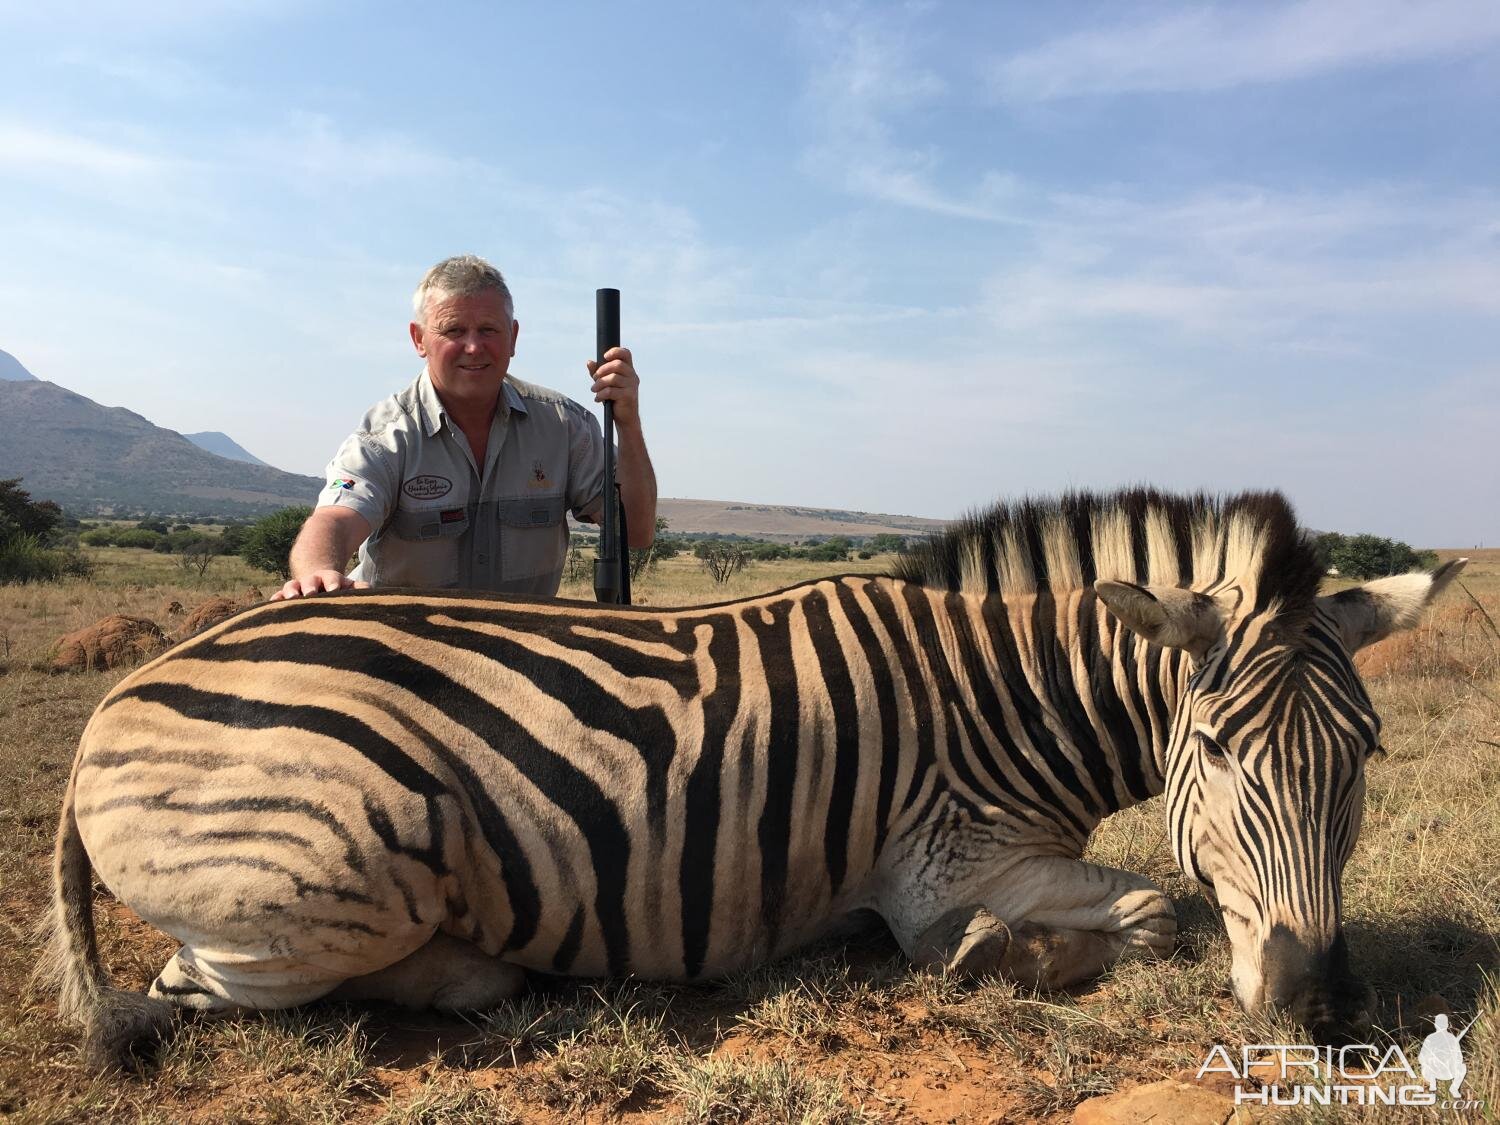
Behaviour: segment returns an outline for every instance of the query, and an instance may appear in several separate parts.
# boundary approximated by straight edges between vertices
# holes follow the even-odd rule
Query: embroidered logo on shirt
[[[440,522],[445,523],[462,522],[466,517],[466,510],[462,508],[451,509],[440,511]]]
[[[356,481],[352,478],[335,478],[326,486],[330,489],[338,489],[349,490],[353,489]]]
[[[422,475],[406,481],[401,488],[403,492],[414,499],[427,500],[440,498],[452,490],[452,482],[446,477],[434,475]]]

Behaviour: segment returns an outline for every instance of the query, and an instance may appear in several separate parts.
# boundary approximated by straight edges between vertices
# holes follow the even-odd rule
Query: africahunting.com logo
[[[1222,1045],[1214,1045],[1197,1073],[1198,1080],[1218,1073],[1234,1079],[1234,1103],[1282,1106],[1311,1105],[1379,1105],[1424,1106],[1466,1111],[1483,1109],[1482,1101],[1465,1097],[1461,1088],[1467,1073],[1461,1042],[1476,1021],[1456,1034],[1450,1031],[1447,1015],[1434,1016],[1434,1031],[1425,1037],[1414,1068],[1401,1047],[1393,1045],[1383,1049],[1367,1042],[1334,1047],[1305,1044],[1246,1044],[1236,1053]]]

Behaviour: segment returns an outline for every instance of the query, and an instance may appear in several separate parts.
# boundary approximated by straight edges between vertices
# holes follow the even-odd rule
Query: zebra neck
[[[1054,595],[1046,593],[1011,599],[946,594],[950,614],[961,610],[975,628],[954,630],[950,658],[965,665],[963,678],[976,687],[966,698],[983,743],[996,758],[996,785],[990,791],[999,806],[1028,817],[1051,811],[1058,826],[1068,826],[1082,841],[1105,816],[1160,794],[1165,788],[1165,761],[1174,713],[1187,677],[1183,655],[1142,642],[1102,610],[1091,588]]]

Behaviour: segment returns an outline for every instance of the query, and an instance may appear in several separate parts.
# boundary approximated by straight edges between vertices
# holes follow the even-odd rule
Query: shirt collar
[[[428,437],[435,436],[442,428],[446,418],[446,412],[432,383],[429,370],[424,366],[416,382],[417,397],[424,431]],[[529,412],[523,400],[508,376],[502,385],[502,411],[519,413],[524,416]]]

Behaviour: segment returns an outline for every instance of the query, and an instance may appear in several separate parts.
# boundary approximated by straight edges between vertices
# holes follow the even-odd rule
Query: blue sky
[[[508,274],[522,325],[515,373],[586,397],[595,286],[619,286],[662,494],[948,516],[1000,496],[1146,481],[1171,488],[1284,488],[1310,525],[1446,545],[1500,544],[1500,4],[1378,0],[1237,4],[694,4],[417,5],[219,0],[36,4],[0,1],[0,344],[40,376],[180,431],[221,429],[278,467],[316,474],[370,403],[405,384],[420,369],[406,335],[410,292],[428,264],[455,251],[481,252]]]

